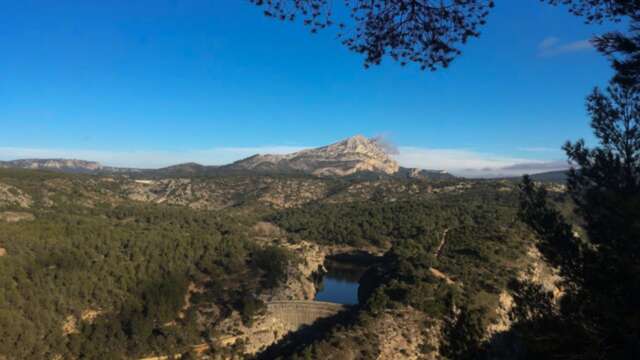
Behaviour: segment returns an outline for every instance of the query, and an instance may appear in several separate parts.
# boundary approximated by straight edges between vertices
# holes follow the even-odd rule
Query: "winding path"
[[[450,229],[448,228],[446,228],[443,232],[440,243],[435,252],[434,255],[438,258],[440,257],[444,248],[444,246],[446,242],[446,236]]]
[[[429,270],[431,274],[438,278],[445,280],[447,284],[452,285],[456,284],[461,285],[463,283],[458,283],[449,277],[448,275],[434,267],[430,267]],[[443,231],[440,242],[435,252],[434,251],[434,255],[437,259],[442,255],[447,238],[447,235],[450,229],[451,228],[447,228]]]

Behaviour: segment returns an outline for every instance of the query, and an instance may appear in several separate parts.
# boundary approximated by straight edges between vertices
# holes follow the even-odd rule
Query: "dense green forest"
[[[346,333],[361,333],[366,338],[367,319],[374,319],[385,310],[409,306],[423,312],[433,319],[457,319],[453,312],[462,309],[465,316],[449,324],[447,341],[442,352],[454,358],[473,344],[479,344],[489,325],[496,320],[499,297],[528,267],[527,251],[535,242],[534,234],[517,219],[518,192],[507,191],[500,183],[486,182],[469,191],[436,196],[428,201],[369,201],[338,204],[314,204],[273,214],[270,219],[297,236],[324,244],[344,244],[352,246],[377,246],[390,247],[378,265],[370,269],[361,282],[359,293],[363,308],[356,322],[341,331],[334,330],[323,340],[298,348],[290,354],[294,358],[330,358],[339,354]],[[376,354],[364,340],[359,346],[364,357]]]
[[[0,170],[0,212],[28,213],[34,217],[18,222],[0,221],[0,295],[0,354],[12,359],[46,359],[55,356],[84,359],[133,358],[159,354],[187,353],[195,344],[207,343],[218,335],[213,329],[236,310],[247,326],[264,307],[259,296],[283,283],[296,259],[285,247],[258,242],[252,229],[256,221],[270,221],[285,231],[283,239],[292,244],[307,240],[322,246],[377,250],[386,254],[365,274],[359,290],[360,308],[357,318],[328,332],[324,340],[295,347],[288,355],[314,354],[315,358],[330,358],[337,348],[331,344],[333,334],[346,331],[366,338],[369,324],[385,311],[410,307],[434,319],[447,319],[450,334],[463,331],[477,342],[488,325],[496,320],[499,296],[527,265],[526,253],[535,239],[517,218],[518,193],[512,181],[323,180],[304,178],[239,177],[181,180],[158,180],[158,185],[143,193],[171,200],[173,205],[154,202],[155,197],[139,197],[141,185],[125,178]],[[230,205],[218,210],[198,207],[200,196],[219,204],[216,195],[227,200],[225,189],[239,189]],[[450,341],[444,351],[454,354],[469,344]],[[315,188],[330,189],[313,198],[307,198],[309,181]],[[188,186],[203,187],[196,200],[189,200]],[[570,209],[561,193],[556,193],[555,202]],[[466,315],[454,323],[453,309]],[[363,353],[375,354],[374,346],[364,345]],[[302,184],[292,191],[291,183]],[[211,351],[223,351],[212,344]]]
[[[208,302],[220,310],[220,316],[234,308],[243,311],[248,298],[253,298],[262,288],[271,286],[283,276],[288,259],[281,249],[260,249],[247,239],[245,226],[236,219],[209,212],[201,212],[179,207],[127,205],[110,208],[67,208],[63,211],[40,210],[36,212],[36,221],[0,224],[0,243],[7,255],[0,258],[0,353],[12,358],[31,359],[50,358],[55,354],[86,359],[131,357],[154,353],[173,353],[199,342],[205,330],[197,322],[193,307],[178,319],[190,283],[205,283],[207,292],[191,299],[191,303]],[[80,318],[87,309],[99,314],[93,321],[80,321],[64,335],[63,325],[71,315]]]
[[[453,193],[433,194],[426,199],[411,199],[411,197],[396,201],[391,201],[382,195],[380,200],[346,202],[342,203],[318,203],[277,213],[267,218],[298,237],[326,244],[339,244],[356,246],[367,245],[387,247],[401,239],[417,239],[425,243],[438,238],[445,228],[452,228],[467,224],[477,224],[487,220],[513,222],[516,216],[517,194],[512,193],[512,189],[501,183],[491,182],[481,182],[471,189]]]

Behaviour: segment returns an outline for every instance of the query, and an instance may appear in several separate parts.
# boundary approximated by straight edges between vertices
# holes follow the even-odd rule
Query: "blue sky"
[[[260,9],[243,0],[45,1],[0,1],[0,160],[27,157],[74,157],[101,161],[110,165],[154,167],[188,160],[217,165],[257,152],[282,152],[330,143],[358,133],[369,136],[384,135],[400,147],[399,160],[405,165],[461,171],[501,168],[525,162],[543,163],[565,158],[559,148],[566,139],[592,138],[584,108],[584,99],[594,85],[605,85],[612,73],[604,59],[589,47],[585,40],[612,27],[587,25],[561,7],[552,7],[535,0],[499,1],[479,39],[473,39],[449,68],[434,73],[386,61],[380,66],[364,70],[361,56],[344,49],[331,30],[313,35],[299,23],[285,23],[263,17]]]

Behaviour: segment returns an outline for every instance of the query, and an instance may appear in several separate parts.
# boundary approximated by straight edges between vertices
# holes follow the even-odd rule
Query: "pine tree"
[[[531,356],[553,356],[557,358],[610,359],[640,358],[640,222],[640,87],[613,81],[605,94],[597,89],[588,97],[587,107],[592,119],[591,125],[599,142],[597,147],[589,149],[583,140],[565,144],[564,149],[573,165],[568,178],[568,191],[575,204],[575,212],[583,220],[586,234],[583,238],[576,236],[561,214],[548,203],[544,189],[538,187],[526,176],[521,186],[521,217],[541,236],[540,250],[551,263],[560,269],[566,292],[557,311],[549,311],[523,320],[529,324],[520,324]],[[526,308],[539,305],[525,300],[518,305]],[[549,341],[549,334],[556,334],[555,340]]]

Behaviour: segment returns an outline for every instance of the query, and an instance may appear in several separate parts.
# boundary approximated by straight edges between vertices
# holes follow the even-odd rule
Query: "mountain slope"
[[[354,177],[363,179],[398,178],[411,178],[437,180],[456,178],[444,171],[403,168],[386,152],[386,147],[375,140],[368,139],[360,134],[329,145],[288,154],[259,154],[222,166],[208,166],[195,163],[185,163],[158,169],[140,169],[103,166],[99,162],[70,159],[27,159],[8,161],[0,161],[0,168],[38,169],[70,173],[109,174],[122,174],[143,177],[163,178],[168,177],[218,176],[238,174],[264,173],[273,174],[297,174],[324,177],[332,176],[345,177]]]
[[[399,164],[389,156],[382,147],[375,142],[360,135],[356,135],[342,141],[326,146],[283,155],[257,155],[235,162],[226,168],[241,170],[268,171],[285,171],[306,173],[318,176],[344,176],[365,171],[382,173],[391,175],[399,171]]]

